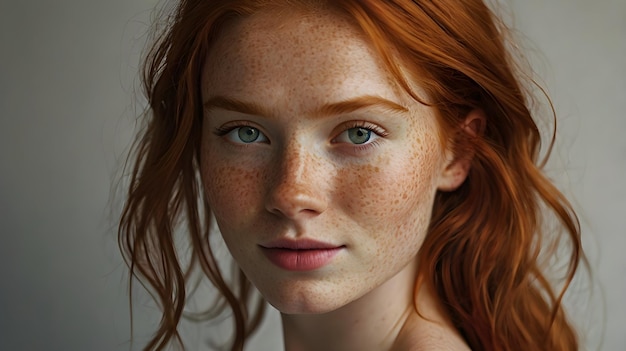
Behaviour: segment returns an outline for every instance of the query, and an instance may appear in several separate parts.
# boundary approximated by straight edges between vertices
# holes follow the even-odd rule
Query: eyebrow
[[[323,105],[320,109],[314,112],[314,115],[323,117],[346,114],[368,108],[380,108],[394,112],[408,112],[408,109],[400,104],[378,96],[370,95],[365,95],[346,100]],[[204,103],[204,107],[207,111],[216,108],[252,115],[269,117],[275,115],[270,108],[260,105],[256,103],[243,101],[223,96],[213,96]]]

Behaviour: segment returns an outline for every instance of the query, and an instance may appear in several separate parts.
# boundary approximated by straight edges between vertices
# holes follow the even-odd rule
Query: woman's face
[[[227,246],[243,271],[269,302],[284,313],[321,313],[334,310],[364,296],[405,269],[412,269],[429,224],[434,197],[438,187],[446,186],[446,154],[438,138],[438,127],[433,110],[412,100],[398,88],[359,31],[346,21],[332,16],[310,15],[285,17],[271,13],[261,13],[233,24],[220,37],[213,47],[204,67],[202,92],[205,108],[201,164],[202,178],[207,197]]]

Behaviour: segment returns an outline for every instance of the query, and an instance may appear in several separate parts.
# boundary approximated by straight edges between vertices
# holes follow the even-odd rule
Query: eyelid
[[[240,145],[245,145],[263,143],[269,143],[269,139],[264,131],[259,127],[248,121],[232,121],[218,127],[214,128],[214,134],[220,137],[227,137],[231,133],[236,130],[240,128],[247,127],[253,128],[259,131],[261,140],[260,141],[256,140],[252,142],[248,143],[241,141],[234,140],[230,138],[227,139],[233,143]]]
[[[337,135],[330,141],[333,143],[338,143],[337,140],[339,137],[351,129],[356,128],[361,128],[366,129],[371,131],[378,137],[387,137],[389,134],[385,129],[376,124],[370,122],[359,120],[355,120],[353,121],[349,121],[343,124],[338,127],[339,131],[333,134]],[[360,145],[362,146],[368,144],[372,142],[368,142],[367,144],[352,144],[355,145]]]

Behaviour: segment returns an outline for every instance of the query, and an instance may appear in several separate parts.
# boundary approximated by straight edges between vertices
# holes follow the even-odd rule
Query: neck
[[[438,306],[431,289],[423,285],[416,295],[415,290],[415,282],[416,270],[415,265],[410,265],[382,285],[376,288],[364,296],[337,310],[323,314],[297,315],[282,315],[285,351],[334,350],[377,350],[441,350],[443,345],[448,350],[466,350],[465,343]],[[416,311],[417,306],[421,316]],[[459,347],[447,347],[451,345]]]

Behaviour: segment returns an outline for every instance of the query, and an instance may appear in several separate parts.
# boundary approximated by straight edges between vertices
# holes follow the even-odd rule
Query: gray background
[[[0,246],[0,350],[127,350],[131,348],[125,268],[116,247],[114,226],[121,198],[110,197],[134,129],[134,120],[144,101],[138,97],[136,72],[152,8],[157,2],[145,0],[61,0],[53,1],[0,1]],[[549,172],[575,204],[583,222],[585,246],[594,272],[591,280],[581,275],[566,301],[586,338],[589,350],[626,350],[626,229],[626,136],[626,0],[509,0],[514,25],[527,40],[521,41],[555,103],[559,117],[559,140]],[[135,300],[135,350],[157,324],[157,311],[147,295],[140,291]],[[281,349],[276,313],[272,313],[264,331],[248,349],[255,350]],[[186,334],[194,341],[189,349],[198,349],[208,329],[185,325]]]

